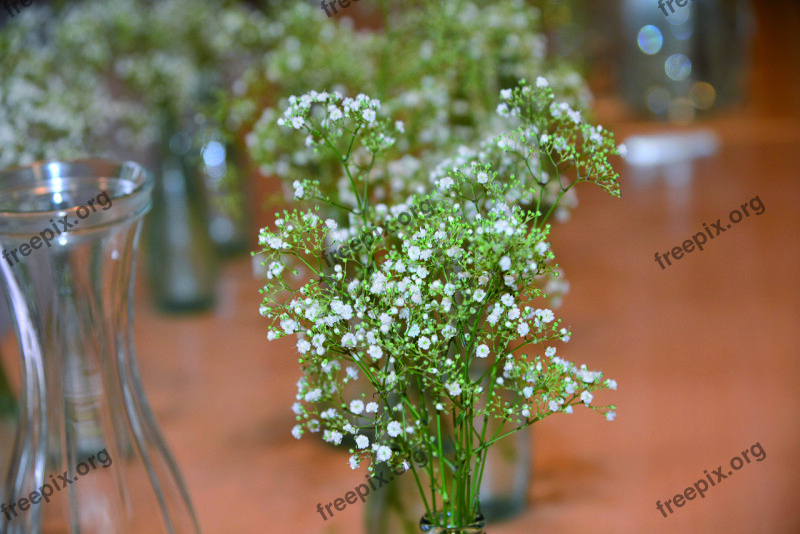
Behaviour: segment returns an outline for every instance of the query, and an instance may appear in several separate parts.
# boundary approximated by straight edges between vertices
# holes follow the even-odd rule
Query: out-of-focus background
[[[796,400],[800,363],[800,239],[800,5],[793,1],[700,1],[665,17],[651,0],[544,2],[539,3],[551,53],[577,64],[593,92],[593,120],[612,130],[628,147],[627,161],[620,163],[622,199],[614,199],[598,190],[583,189],[568,224],[554,226],[552,243],[572,288],[559,312],[573,332],[568,356],[619,381],[614,423],[581,411],[535,424],[531,446],[533,463],[524,512],[507,521],[490,525],[491,534],[526,532],[793,534],[800,531],[800,460],[800,404]],[[203,142],[205,182],[184,184],[178,197],[162,198],[153,215],[193,244],[183,255],[155,236],[145,246],[137,275],[135,333],[141,377],[152,408],[184,476],[204,533],[363,533],[363,505],[353,505],[323,522],[315,508],[351,491],[365,476],[347,466],[347,453],[311,439],[295,440],[290,433],[298,372],[293,340],[267,341],[266,324],[258,314],[260,282],[247,251],[257,249],[257,228],[271,223],[282,187],[278,179],[261,177],[252,164],[233,182],[250,216],[234,220],[208,197],[230,198],[231,192],[214,186],[219,146],[244,148],[244,128],[231,143],[211,128]],[[758,442],[767,458],[750,464],[665,518],[655,507],[691,485]],[[663,270],[653,256],[671,249],[757,196],[765,208]],[[380,29],[382,21],[365,1],[344,10],[352,22],[327,17],[317,5],[311,13],[325,23]],[[19,391],[17,347],[13,332],[6,330],[0,351],[12,394]],[[151,164],[185,153],[180,127],[159,141],[167,156],[131,148],[130,157],[145,153]],[[0,459],[7,457],[14,421],[3,422]],[[12,77],[15,58],[5,54],[0,61],[4,78]],[[202,215],[175,222],[178,205]],[[268,21],[277,7],[252,4]],[[26,162],[0,155],[4,166]],[[5,18],[0,34],[19,21]],[[1,127],[0,146],[12,141]],[[266,93],[258,104],[267,106],[274,97]],[[84,50],[88,57],[100,58],[100,51]],[[157,54],[142,59],[158,62]]]

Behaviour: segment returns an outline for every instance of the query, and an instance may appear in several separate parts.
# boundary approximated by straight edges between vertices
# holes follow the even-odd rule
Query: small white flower
[[[408,255],[411,260],[414,261],[418,260],[420,256],[421,250],[418,246],[411,246],[408,250]]]
[[[387,429],[387,433],[392,437],[396,437],[402,433],[402,426],[398,421],[393,421],[388,424]]]
[[[509,319],[513,320],[518,318],[520,316],[520,312],[519,308],[515,307],[510,309],[508,315]]]
[[[553,400],[552,400],[548,402],[548,406],[551,412],[556,412],[560,410],[560,405],[557,401]]]
[[[449,296],[452,296],[455,292],[456,288],[453,284],[448,282],[444,287],[444,293]]]
[[[401,133],[405,133],[405,129],[403,121],[397,120],[395,123],[395,129]]]
[[[608,421],[612,421],[614,420],[616,415],[615,411],[610,411],[606,413],[606,418]]]
[[[358,458],[354,455],[352,455],[349,459],[350,466],[353,471],[359,467],[359,462]]]
[[[392,450],[387,446],[380,446],[377,450],[376,459],[380,462],[386,462],[391,458],[392,454]]]
[[[353,414],[357,415],[361,414],[364,410],[364,405],[363,401],[359,400],[353,400],[350,404],[350,410]]]
[[[620,156],[624,157],[628,154],[628,150],[625,144],[623,143],[624,144],[620,144],[617,148],[617,150]],[[610,412],[608,413],[612,413],[614,412]]]
[[[436,409],[440,411],[444,409],[444,405],[443,407],[442,403],[437,403],[435,406]]]
[[[333,219],[326,219],[325,223],[328,228],[332,230],[333,230],[337,229],[338,225]]]
[[[418,345],[421,349],[426,350],[430,348],[431,344],[429,337],[421,336],[418,341]]]
[[[530,410],[527,408],[525,408],[521,411],[521,415],[526,418],[528,418],[530,415]]]
[[[479,172],[477,176],[477,181],[482,184],[484,184],[488,182],[489,177],[487,173],[485,172]]]
[[[357,344],[357,340],[355,336],[351,333],[347,332],[342,338],[342,346],[347,347],[354,348]]]
[[[303,399],[308,402],[315,402],[319,400],[322,396],[322,392],[320,388],[317,388],[313,390],[306,393]]]
[[[486,344],[482,344],[477,347],[476,352],[476,356],[480,358],[485,358],[489,356],[490,351],[487,345]]]
[[[526,323],[520,323],[517,328],[517,332],[522,336],[526,336],[529,333],[530,329],[528,324]]]
[[[499,263],[501,270],[505,272],[509,270],[511,266],[511,262],[510,257],[506,255],[501,258]]]
[[[486,295],[486,292],[482,289],[477,289],[473,294],[473,300],[476,302],[482,302]]]
[[[557,351],[555,347],[548,347],[545,352],[545,356],[551,358],[555,355]]]
[[[307,353],[310,349],[311,345],[307,340],[303,339],[297,342],[297,348],[300,353],[303,354]]]
[[[363,435],[358,435],[355,439],[356,444],[359,449],[364,449],[368,447],[369,445],[369,441],[368,437]]]
[[[447,297],[443,297],[441,303],[441,307],[442,309],[445,313],[449,313],[452,305],[452,301]]]
[[[304,119],[301,117],[293,117],[291,120],[291,124],[294,129],[298,129],[298,130],[302,128],[304,124]]]
[[[536,314],[544,323],[548,323],[552,322],[555,318],[554,314],[552,310],[546,309],[541,310],[536,310]]]
[[[501,297],[501,301],[505,306],[510,307],[514,304],[514,298],[509,294],[505,294]]]
[[[563,342],[567,342],[570,340],[570,336],[568,335],[568,331],[564,328],[563,327],[560,331],[561,339]]]
[[[298,415],[302,413],[302,406],[299,402],[295,402],[292,406],[292,411],[297,415]]]
[[[502,89],[500,93],[502,99],[506,100],[510,100],[512,97],[512,89]]]
[[[608,379],[606,382],[607,387],[612,390],[617,390],[617,384],[616,380]]]
[[[548,86],[549,84],[547,80],[543,77],[542,76],[538,76],[536,80],[536,86],[539,88],[543,88]]]
[[[373,123],[376,117],[376,114],[374,110],[370,109],[367,109],[363,111],[362,115],[365,120],[369,123]]]
[[[523,388],[523,393],[526,398],[530,398],[531,397],[533,393],[533,388],[530,386],[526,386],[528,387]]]
[[[342,436],[341,432],[335,431],[328,431],[326,430],[323,438],[325,442],[333,443],[337,445],[341,444]]]
[[[564,413],[568,413],[569,414],[573,413],[573,409],[572,405],[568,405],[564,410]]]
[[[593,395],[588,391],[583,391],[580,396],[581,401],[587,406],[590,404],[593,399]]]
[[[453,326],[448,324],[448,325],[443,328],[441,333],[444,338],[448,340],[453,338],[456,334],[457,330]]]
[[[327,109],[329,109],[329,113],[328,117],[330,121],[335,121],[333,122],[340,120],[343,116],[342,111],[334,106],[332,105]]]
[[[381,358],[383,354],[383,353],[382,349],[378,346],[374,345],[371,345],[367,351],[369,355],[374,359],[372,360],[377,360]]]
[[[299,440],[301,437],[303,433],[301,425],[300,426],[299,424],[294,426],[291,432],[294,437]]]
[[[294,189],[294,198],[297,199],[301,199],[305,193],[305,190],[299,180],[295,180],[292,186]]]
[[[592,372],[585,369],[580,369],[577,373],[582,380],[587,383],[593,383],[598,377],[599,373]]]
[[[440,189],[445,190],[449,189],[450,187],[454,185],[454,180],[449,177],[445,177],[440,180],[439,179],[438,185]]]
[[[268,246],[273,249],[279,249],[288,245],[284,242],[278,237],[269,237],[267,241]]]
[[[366,413],[377,413],[379,406],[376,402],[369,402],[366,407]]]
[[[461,386],[460,384],[456,382],[451,382],[453,383],[445,384],[445,386],[451,396],[455,396],[460,395],[462,391]]]

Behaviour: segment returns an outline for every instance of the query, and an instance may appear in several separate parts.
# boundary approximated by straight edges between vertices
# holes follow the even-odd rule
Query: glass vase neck
[[[482,514],[477,514],[470,524],[462,527],[448,526],[437,526],[432,523],[427,515],[423,516],[420,522],[420,531],[424,533],[433,534],[486,534],[484,529],[485,525],[485,520]],[[439,524],[445,523],[441,519],[444,517],[441,513],[436,516],[441,520],[436,522]]]

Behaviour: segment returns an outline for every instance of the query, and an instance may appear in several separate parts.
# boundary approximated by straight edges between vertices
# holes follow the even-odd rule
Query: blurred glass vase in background
[[[192,128],[182,128],[176,116],[165,112],[163,116],[161,140],[158,144],[152,212],[146,224],[147,232],[149,278],[156,302],[164,310],[174,312],[204,310],[213,306],[216,277],[216,265],[212,241],[208,231],[208,217],[201,157]]]
[[[211,239],[218,252],[223,255],[234,255],[248,251],[256,245],[248,246],[248,233],[250,218],[249,202],[246,187],[244,166],[241,161],[235,142],[226,142],[223,132],[211,129],[205,136],[201,152],[202,158],[203,173],[208,201],[208,228]]]
[[[66,162],[45,162],[0,173],[0,247],[10,253],[0,262],[21,356],[22,382],[19,400],[20,416],[0,521],[2,534],[77,533],[196,533],[200,531],[183,482],[158,430],[142,390],[133,347],[132,330],[134,265],[142,217],[151,208],[152,177],[137,164],[92,160]]]
[[[629,105],[647,114],[679,124],[688,124],[700,113],[737,102],[742,96],[752,30],[752,17],[748,0],[692,0],[684,6],[652,0],[622,0],[623,67],[620,71],[620,88]]]

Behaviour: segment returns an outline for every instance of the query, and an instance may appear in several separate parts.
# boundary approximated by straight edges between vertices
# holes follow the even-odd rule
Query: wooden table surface
[[[744,107],[688,128],[708,127],[722,139],[718,153],[674,169],[641,170],[622,164],[622,199],[614,199],[588,186],[579,191],[580,204],[571,221],[553,230],[554,249],[572,288],[559,312],[574,333],[564,356],[618,379],[619,391],[603,393],[602,400],[618,404],[617,420],[610,423],[585,409],[546,420],[534,428],[534,467],[527,512],[511,521],[491,526],[489,533],[657,533],[794,534],[800,532],[800,310],[800,131],[797,20],[792,21],[794,33],[783,31],[789,45],[773,58],[762,26],[757,40],[752,95]],[[316,511],[317,503],[351,490],[365,474],[349,470],[346,454],[307,437],[298,442],[289,434],[295,420],[291,407],[299,374],[291,339],[267,343],[265,321],[258,314],[259,282],[252,277],[249,257],[226,263],[218,285],[218,303],[213,312],[187,317],[163,316],[154,311],[141,275],[138,280],[135,331],[141,375],[152,407],[183,472],[205,534],[362,533],[363,506],[354,504],[325,523]],[[655,263],[653,253],[670,249],[757,195],[767,208],[664,270]],[[758,442],[766,453],[765,461],[753,462],[666,518],[655,508],[710,472]],[[602,99],[599,114],[621,139],[654,126],[621,121]],[[13,341],[6,338],[2,347],[7,357]]]

